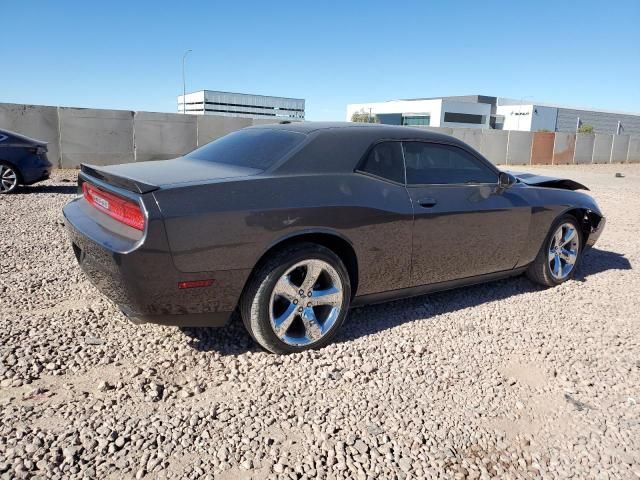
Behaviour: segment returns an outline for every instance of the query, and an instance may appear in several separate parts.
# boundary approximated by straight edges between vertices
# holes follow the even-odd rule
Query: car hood
[[[175,159],[127,163],[109,166],[96,166],[83,164],[81,168],[84,173],[111,184],[139,193],[145,193],[155,190],[180,185],[209,182],[254,175],[262,171],[256,169],[181,157]]]
[[[516,177],[519,181],[528,185],[540,187],[553,188],[569,190],[589,190],[589,188],[580,183],[570,179],[545,176],[528,173],[515,172],[509,171],[508,173]]]

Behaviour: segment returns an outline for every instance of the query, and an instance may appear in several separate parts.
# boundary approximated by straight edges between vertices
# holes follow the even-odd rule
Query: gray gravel
[[[588,254],[576,280],[546,291],[521,278],[354,310],[335,344],[321,350],[283,357],[264,353],[255,347],[239,323],[222,330],[132,325],[88,283],[76,264],[60,221],[60,209],[75,193],[74,172],[58,171],[52,180],[0,200],[0,478],[50,477],[55,478],[358,478],[640,478],[640,203],[640,165],[551,168],[550,173],[568,175],[590,186],[609,219],[597,249]]]

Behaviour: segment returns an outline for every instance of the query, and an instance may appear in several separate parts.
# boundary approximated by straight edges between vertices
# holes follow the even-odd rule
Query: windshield
[[[229,134],[203,146],[186,155],[186,158],[195,159],[257,169],[266,170],[303,141],[306,136],[300,133],[280,130],[260,129],[246,129]]]

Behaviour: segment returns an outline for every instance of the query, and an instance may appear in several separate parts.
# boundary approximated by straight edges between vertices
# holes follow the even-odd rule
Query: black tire
[[[0,186],[0,194],[9,194],[15,191],[21,183],[21,178],[20,173],[16,167],[6,162],[0,161],[0,182],[3,182]],[[7,189],[3,179],[8,172],[13,175],[15,179],[14,184]]]
[[[582,256],[583,246],[583,233],[577,220],[573,215],[565,214],[556,219],[552,225],[535,259],[529,266],[526,272],[527,277],[532,281],[541,285],[551,287],[558,285],[574,277]],[[554,235],[560,226],[567,223],[571,224],[577,232],[579,249],[576,260],[572,269],[567,276],[561,279],[556,278],[552,273],[548,255],[552,245]]]
[[[349,275],[341,259],[331,250],[318,244],[308,243],[301,243],[286,247],[278,251],[258,267],[247,284],[240,301],[240,313],[245,327],[254,340],[263,348],[273,353],[280,354],[285,354],[320,348],[327,345],[332,339],[343,322],[348,310],[351,297],[351,289]],[[297,264],[307,260],[320,260],[329,264],[339,276],[342,287],[342,301],[339,314],[331,327],[320,339],[304,346],[288,344],[279,338],[271,325],[270,310],[271,295],[276,284],[286,272]]]

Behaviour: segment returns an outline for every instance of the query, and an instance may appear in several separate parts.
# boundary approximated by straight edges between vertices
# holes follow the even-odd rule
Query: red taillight
[[[145,224],[145,219],[143,211],[137,203],[120,197],[104,191],[86,182],[81,185],[84,197],[91,205],[118,221],[139,230],[144,230]]]

